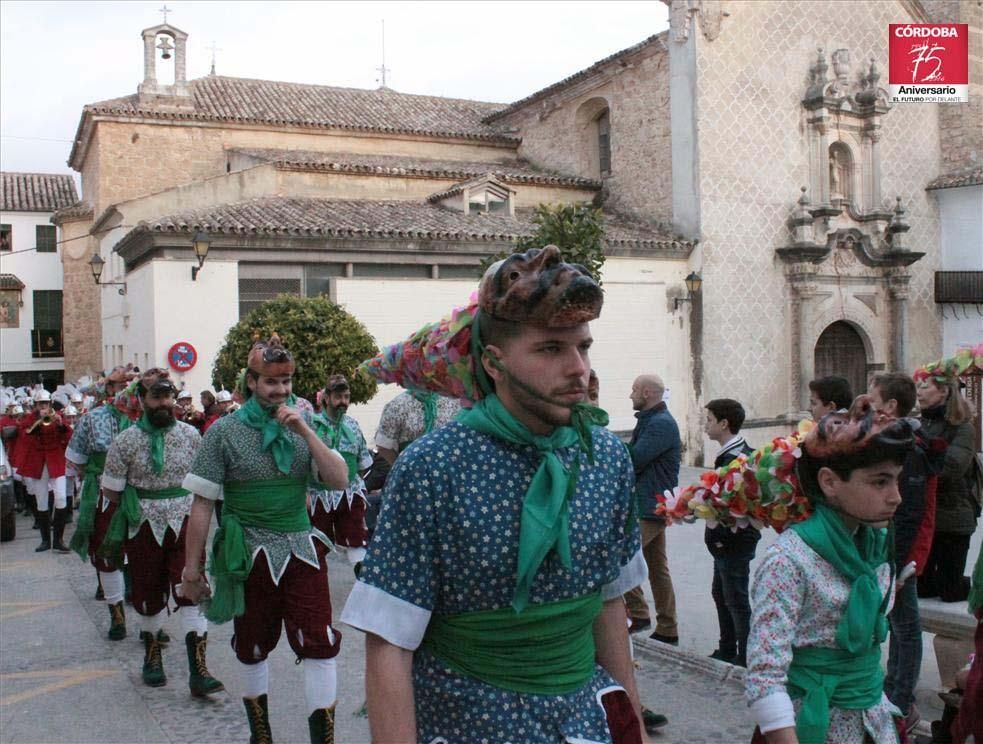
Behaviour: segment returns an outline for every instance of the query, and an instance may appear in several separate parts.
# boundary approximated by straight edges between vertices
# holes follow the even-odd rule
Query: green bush
[[[605,258],[603,251],[604,232],[603,215],[600,209],[587,206],[567,204],[540,204],[536,209],[532,220],[537,229],[532,235],[520,238],[514,251],[521,252],[551,244],[558,246],[565,261],[582,265],[595,280],[601,283],[601,271]],[[480,266],[482,274],[493,263],[506,257],[510,253],[499,253],[485,259]]]
[[[362,324],[339,305],[324,297],[305,298],[294,295],[283,295],[257,307],[230,329],[213,368],[213,382],[216,388],[233,389],[255,340],[269,338],[275,331],[294,356],[297,367],[293,380],[294,393],[314,402],[316,391],[323,388],[330,374],[344,374],[350,382],[352,403],[366,402],[374,396],[377,386],[374,380],[363,374],[355,376],[354,371],[358,365],[378,352],[374,339]]]

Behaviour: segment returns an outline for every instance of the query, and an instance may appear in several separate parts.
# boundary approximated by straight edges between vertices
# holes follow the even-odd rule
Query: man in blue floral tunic
[[[224,497],[222,523],[213,540],[210,570],[215,591],[205,616],[213,622],[234,621],[233,648],[240,663],[243,698],[253,741],[272,741],[268,708],[268,655],[277,645],[284,626],[292,652],[303,661],[305,695],[311,741],[333,741],[337,680],[335,662],[342,635],[332,627],[326,555],[331,543],[321,531],[312,527],[307,509],[307,484],[313,475],[329,489],[342,489],[347,483],[347,464],[312,430],[312,414],[293,407],[292,378],[296,363],[275,334],[269,341],[255,344],[249,354],[245,376],[247,400],[238,411],[220,419],[208,430],[183,486],[195,494],[188,531],[181,593],[194,600],[209,593],[199,564],[216,498]]]
[[[642,738],[622,593],[642,583],[647,575],[632,507],[634,472],[625,445],[602,427],[608,420],[602,410],[585,405],[589,375],[590,321],[600,315],[601,290],[580,266],[562,263],[555,246],[514,255],[490,268],[482,281],[472,335],[473,369],[485,392],[467,413],[414,443],[399,457],[388,481],[379,526],[341,618],[367,633],[366,687],[372,740],[435,742],[639,742]]]

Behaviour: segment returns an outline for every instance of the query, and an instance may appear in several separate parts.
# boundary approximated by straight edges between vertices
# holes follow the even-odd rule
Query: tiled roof
[[[186,109],[173,107],[141,106],[137,94],[90,104],[84,107],[83,113],[113,116],[137,116],[142,118],[257,123],[336,129],[405,133],[518,143],[518,139],[504,134],[483,121],[484,117],[501,108],[503,104],[403,93],[386,88],[369,90],[208,75],[189,82],[194,106]]]
[[[566,78],[548,86],[505,107],[500,107],[486,116],[483,121],[489,124],[498,120],[518,110],[535,101],[546,97],[572,84],[585,79],[607,65],[641,50],[661,37],[668,38],[668,31],[664,31],[649,37],[638,43],[602,59],[588,67]]]
[[[229,150],[286,167],[368,174],[446,178],[461,180],[479,177],[490,173],[503,182],[514,184],[535,184],[568,186],[596,190],[603,185],[597,180],[539,170],[526,161],[514,159],[497,162],[469,162],[395,156],[253,148],[237,148]]]
[[[0,290],[23,290],[25,285],[16,275],[12,274],[0,273]]]
[[[466,189],[486,183],[491,183],[496,185],[500,188],[507,190],[514,193],[514,189],[502,185],[491,173],[462,182],[460,182],[443,191],[431,195],[427,197],[427,201],[431,203],[437,203],[461,193]]]
[[[313,237],[485,241],[514,241],[533,232],[532,210],[518,210],[515,217],[504,215],[472,215],[425,203],[405,201],[340,201],[309,198],[266,197],[248,201],[171,215],[140,223],[123,241],[138,233],[190,233],[200,230],[214,234],[257,236]],[[631,222],[624,218],[612,215],[606,220],[606,241],[609,245],[672,250],[688,250],[694,243],[675,238],[649,225]]]
[[[72,175],[34,173],[0,172],[0,210],[16,212],[52,212],[75,203],[78,199]]]
[[[973,165],[954,172],[940,176],[931,181],[926,188],[927,190],[951,188],[983,184],[983,165]]]
[[[94,208],[90,203],[80,200],[71,205],[57,210],[50,220],[55,224],[60,224],[64,221],[76,218],[90,218],[94,216]]]

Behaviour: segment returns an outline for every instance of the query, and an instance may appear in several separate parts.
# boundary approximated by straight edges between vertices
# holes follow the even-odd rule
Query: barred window
[[[52,225],[36,225],[36,249],[38,253],[52,253],[56,252],[57,241],[56,232],[56,227]]]
[[[263,303],[284,294],[301,295],[301,280],[290,278],[239,278],[239,319],[243,318]]]
[[[33,299],[34,325],[35,329],[50,330],[61,329],[63,325],[62,318],[62,290],[33,290]]]

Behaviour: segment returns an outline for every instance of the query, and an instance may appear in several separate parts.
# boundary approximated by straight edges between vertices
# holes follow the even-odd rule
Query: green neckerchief
[[[972,578],[971,588],[968,599],[968,609],[971,614],[975,614],[979,609],[983,608],[983,548],[980,549],[974,568]]]
[[[106,458],[106,452],[92,452],[85,466],[85,473],[80,496],[79,515],[75,531],[70,542],[70,549],[78,554],[80,558],[85,561],[88,557],[89,543],[93,531],[99,493],[99,478],[103,472]]]
[[[111,414],[116,421],[118,425],[117,434],[121,433],[132,426],[134,423],[128,416],[117,408],[113,402],[110,401],[104,404],[109,410]]]
[[[223,490],[224,502],[222,524],[213,537],[211,571],[214,584],[214,596],[205,611],[206,619],[216,623],[223,623],[245,613],[245,582],[252,568],[252,556],[246,543],[243,525],[286,533],[310,530],[311,525],[306,506],[306,480],[302,478],[276,478],[265,480],[225,482]]]
[[[603,607],[600,591],[586,596],[542,604],[530,605],[519,615],[511,607],[451,615],[432,614],[422,646],[452,669],[493,686],[515,692],[545,695],[563,695],[582,688],[593,676],[595,665],[593,622]]]
[[[334,422],[326,413],[313,415],[314,428],[319,437],[323,439],[327,433],[329,446],[340,454],[346,463],[348,471],[348,482],[351,483],[357,475],[357,459],[355,453],[341,449],[342,444],[351,445],[358,450],[358,440],[355,434],[344,422],[344,413],[340,416],[338,422]]]
[[[558,449],[579,445],[583,449],[591,440],[589,426],[607,418],[603,411],[584,406],[573,415],[579,430],[571,426],[558,427],[548,436],[534,435],[505,408],[495,394],[480,399],[470,410],[461,413],[458,420],[468,427],[510,443],[534,447],[543,457],[524,497],[521,516],[517,565],[517,579],[512,605],[516,612],[521,612],[527,605],[531,586],[536,573],[549,551],[555,549],[563,566],[569,569],[571,565],[569,538],[569,519],[568,502],[575,489],[579,470],[579,452],[568,472],[557,453]],[[587,456],[592,459],[592,450],[587,449]]]
[[[167,427],[158,427],[150,422],[146,409],[136,423],[137,427],[148,435],[150,442],[151,461],[154,473],[158,475],[163,473],[165,457],[164,446],[164,442],[165,434],[173,428],[176,422],[173,419]]]
[[[851,585],[847,606],[837,627],[836,640],[839,647],[850,653],[863,653],[874,643],[881,643],[887,636],[886,599],[881,593],[877,582],[876,569],[888,560],[888,530],[872,528],[861,524],[858,529],[859,546],[838,514],[823,502],[817,500],[812,517],[791,527],[810,548],[835,568]]]
[[[424,420],[424,432],[428,433],[432,432],[435,426],[437,417],[437,394],[433,392],[427,391],[409,390],[411,396],[421,404],[423,408]]]
[[[140,499],[164,500],[186,496],[189,492],[180,486],[156,490],[140,489],[128,484],[123,490],[120,502],[111,520],[105,536],[98,551],[99,556],[111,561],[122,564],[122,547],[129,535],[130,528],[138,525],[144,520]]]
[[[267,410],[260,405],[254,394],[239,409],[234,415],[248,426],[262,432],[262,447],[263,451],[270,450],[278,470],[286,476],[290,473],[294,457],[295,445],[288,433],[275,417],[276,406]]]
[[[829,712],[831,707],[849,710],[865,710],[877,704],[883,695],[884,675],[880,665],[880,646],[874,645],[859,653],[851,653],[838,648],[818,647],[794,648],[792,662],[787,673],[787,689],[791,698],[802,700],[795,721],[797,739],[804,744],[823,744],[826,740],[829,724]]]

